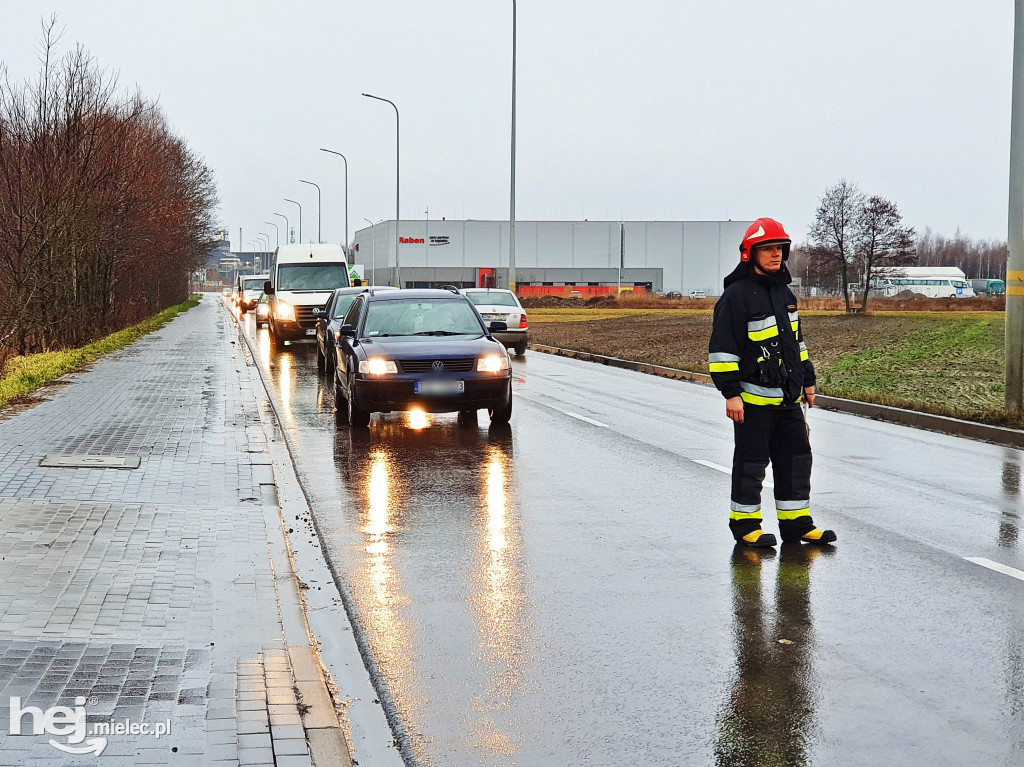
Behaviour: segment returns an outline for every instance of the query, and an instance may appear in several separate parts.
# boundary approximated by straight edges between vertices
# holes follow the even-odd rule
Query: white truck
[[[316,326],[315,310],[323,309],[336,288],[350,286],[348,266],[345,252],[341,245],[323,244],[291,244],[278,247],[271,258],[268,278],[264,286],[269,306],[268,326],[275,348],[282,348],[285,342],[303,339],[315,340]]]

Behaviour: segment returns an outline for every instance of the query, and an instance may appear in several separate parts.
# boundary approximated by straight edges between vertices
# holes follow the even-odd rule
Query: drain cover
[[[41,459],[39,465],[43,467],[86,468],[115,468],[134,469],[140,467],[140,458],[136,456],[110,456],[79,454],[48,454]]]

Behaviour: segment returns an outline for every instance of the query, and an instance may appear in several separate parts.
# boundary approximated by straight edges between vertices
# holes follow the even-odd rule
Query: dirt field
[[[818,374],[821,393],[905,407],[991,423],[1024,427],[1024,420],[1008,416],[1003,410],[1003,314],[998,312],[892,312],[864,316],[810,311],[802,313],[803,330]],[[534,342],[707,373],[707,344],[711,328],[711,314],[707,311],[666,310],[576,309],[552,310],[537,309],[530,311],[531,337]]]

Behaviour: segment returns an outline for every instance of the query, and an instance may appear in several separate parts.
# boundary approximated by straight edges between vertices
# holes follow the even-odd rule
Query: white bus
[[[888,267],[880,270],[872,280],[872,286],[876,288],[886,297],[892,297],[907,291],[933,298],[965,298],[976,297],[971,284],[959,267]]]

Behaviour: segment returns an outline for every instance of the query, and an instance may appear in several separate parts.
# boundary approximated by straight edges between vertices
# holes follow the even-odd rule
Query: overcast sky
[[[517,214],[519,219],[752,219],[765,214],[780,219],[798,239],[803,237],[824,187],[843,177],[897,202],[911,225],[950,234],[1006,239],[1006,222],[1013,8],[1011,0],[862,0],[858,2],[731,0],[518,0]],[[173,127],[213,168],[221,200],[220,217],[237,249],[240,226],[247,241],[282,212],[297,224],[296,208],[285,197],[302,202],[305,240],[316,233],[316,190],[297,179],[316,181],[323,188],[323,240],[338,242],[344,238],[342,159],[317,151],[325,146],[349,157],[350,236],[367,222],[394,217],[395,118],[390,105],[360,97],[365,90],[394,100],[401,110],[402,217],[499,219],[508,217],[512,3],[508,0],[278,2],[223,0],[152,2],[1,0],[0,57],[16,80],[36,72],[40,17],[55,11],[66,30],[63,48],[80,41],[127,86],[159,101]]]

